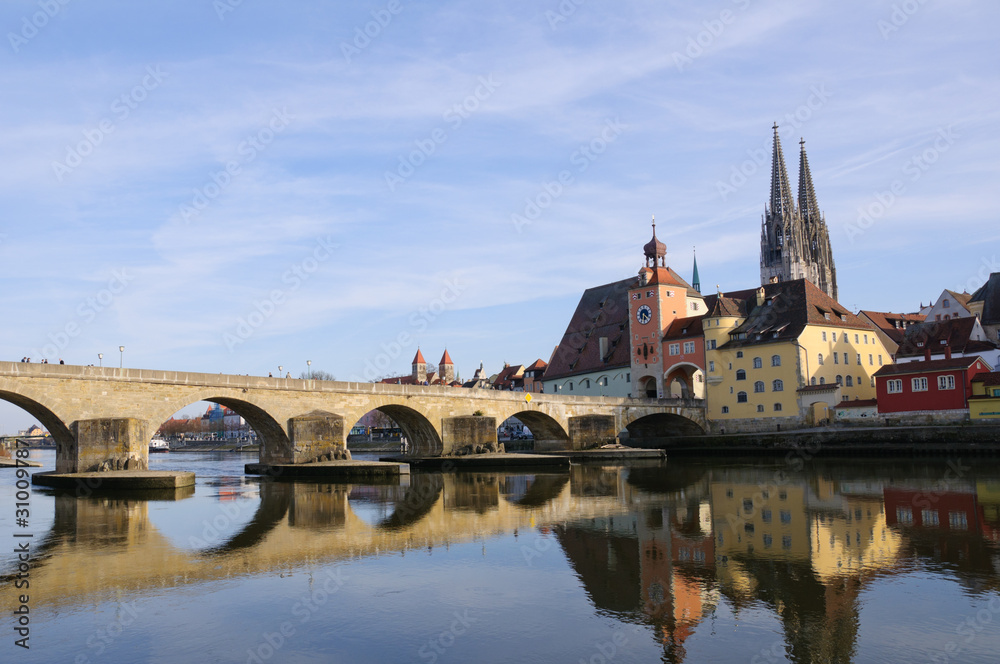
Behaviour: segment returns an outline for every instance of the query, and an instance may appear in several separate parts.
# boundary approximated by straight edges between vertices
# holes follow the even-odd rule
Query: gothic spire
[[[807,157],[804,145],[805,141],[801,138],[800,143],[801,149],[800,154],[798,200],[800,214],[808,227],[818,223],[821,219]]]
[[[778,133],[778,126],[775,122],[773,126],[774,134],[774,140],[770,198],[770,211],[773,216],[787,221],[791,219],[794,213],[795,209],[785,162]]]
[[[696,256],[696,250],[693,249],[694,258],[693,263],[692,286],[699,294],[700,292],[700,280],[697,263]]]

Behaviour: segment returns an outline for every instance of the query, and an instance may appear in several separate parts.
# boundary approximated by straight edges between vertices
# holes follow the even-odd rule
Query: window
[[[839,364],[839,356],[836,352],[832,353],[834,364]]]
[[[854,336],[854,340],[855,344],[858,344],[860,340],[859,338],[859,334],[856,333]]]
[[[837,341],[837,334],[838,333],[834,332],[832,334],[832,342],[836,343],[835,342]]]
[[[573,384],[571,381],[569,384],[568,382],[568,387],[569,391],[573,391]]]
[[[715,370],[715,362],[713,361],[709,361],[709,370],[710,372],[714,372]]]
[[[911,388],[913,392],[922,391],[928,391],[928,381],[926,377],[917,377],[911,379]]]
[[[772,391],[777,392],[783,391],[783,381],[780,379],[776,379],[772,381]]]
[[[756,357],[754,358],[753,359],[753,368],[757,369],[762,368],[762,360],[760,357]]]
[[[843,376],[841,375],[837,375],[835,379],[837,385],[843,385]]]
[[[928,509],[921,510],[922,526],[939,526],[939,515],[937,511]]]
[[[825,385],[825,377],[820,377],[819,382],[820,385]]]
[[[727,406],[722,406],[721,410],[722,414],[728,414],[729,412],[729,407]]]
[[[824,317],[826,320],[830,320],[830,314],[827,312],[824,313]]]
[[[816,385],[816,377],[811,377],[810,382],[811,385]]]
[[[668,349],[669,355],[678,355],[680,351],[680,345],[677,343],[670,343]]]
[[[853,378],[851,375],[847,375],[845,379],[845,384],[848,388],[853,386]]]
[[[845,365],[849,364],[849,355],[847,352],[843,352],[843,362]]]
[[[746,392],[742,391],[738,393],[737,394],[737,402],[740,403],[745,403],[748,401],[748,397]]]
[[[742,501],[743,510],[747,515],[753,512],[753,500],[745,497]]]
[[[943,376],[938,376],[938,390],[951,390],[955,389],[955,380],[953,375],[947,375]]]
[[[773,542],[772,536],[768,534],[764,534],[763,537],[763,542],[765,549],[770,548],[772,545],[772,540]]]
[[[870,354],[868,355],[869,365],[872,366],[874,365],[873,356],[874,355]]]
[[[706,348],[709,350],[715,350],[717,347],[717,340],[712,339],[714,340],[710,340],[706,341]]]
[[[590,380],[585,378],[582,382],[582,386],[586,389],[590,389]]]
[[[736,380],[739,381],[746,380],[746,371],[741,369],[736,371]]]
[[[762,404],[758,404],[756,410],[758,411],[756,412],[763,413],[765,410],[764,405]]]
[[[686,354],[691,354],[695,352],[695,342],[691,341],[687,341],[689,342],[684,342],[683,347],[683,352]]]
[[[792,543],[792,537],[789,535],[782,535],[782,549],[791,549]]]
[[[786,510],[780,510],[780,520],[782,524],[791,524],[791,515],[790,511]]]
[[[773,355],[771,358],[771,365],[772,367],[776,367],[781,366],[781,357],[778,355]]]
[[[646,298],[650,298],[654,296],[654,291],[652,290],[650,290],[646,292]]]
[[[765,392],[765,383],[762,381],[755,381],[754,386],[754,393],[761,393]]]
[[[946,298],[946,299],[943,300],[942,305],[943,308],[950,308],[950,300]]]
[[[787,492],[785,491],[780,491],[779,494],[779,500],[783,501],[787,499]]]
[[[964,512],[949,512],[949,526],[954,529],[967,529],[968,525],[967,516]]]
[[[822,341],[827,341],[827,333],[826,331],[822,331],[821,334]]]
[[[771,510],[766,508],[761,510],[761,518],[763,523],[771,523],[772,514]]]
[[[901,525],[912,525],[913,519],[912,509],[907,507],[897,507],[896,512],[897,522]]]
[[[863,385],[863,378],[862,376],[858,376],[857,379],[857,383],[856,383],[858,387],[862,387]]]
[[[739,359],[743,358],[743,351],[737,351],[736,355],[737,359]]]
[[[773,408],[775,412],[779,412],[782,411],[782,404],[780,403],[774,403],[774,408]]]
[[[822,353],[819,353],[818,356],[818,363],[821,367],[824,363],[824,359]]]
[[[887,392],[891,394],[898,393],[902,393],[902,380],[900,379],[887,380]]]
[[[862,358],[861,354],[857,354],[857,359],[856,357],[857,365],[862,365]]]
[[[878,365],[881,366],[883,365],[883,357],[880,353],[878,356]]]
[[[864,341],[864,344],[868,345],[868,336],[866,333],[863,337]]]

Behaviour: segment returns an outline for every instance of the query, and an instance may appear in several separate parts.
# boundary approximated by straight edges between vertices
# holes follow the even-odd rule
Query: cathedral
[[[792,197],[790,184],[776,124],[775,125],[770,200],[762,220],[760,264],[762,285],[805,278],[836,301],[838,297],[835,268],[826,221],[818,207],[803,140],[801,142],[798,196],[798,205]]]

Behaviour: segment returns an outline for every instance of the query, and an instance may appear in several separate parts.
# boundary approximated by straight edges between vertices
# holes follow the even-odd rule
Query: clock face
[[[652,314],[650,307],[646,305],[641,305],[638,309],[636,313],[636,317],[637,321],[641,324],[646,324],[651,320]]]

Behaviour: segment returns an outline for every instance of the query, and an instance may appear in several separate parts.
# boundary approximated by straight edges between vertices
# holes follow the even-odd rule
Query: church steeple
[[[836,300],[837,296],[836,274],[827,226],[818,206],[804,145],[804,139],[800,141],[798,204],[792,197],[776,122],[774,126],[774,146],[769,205],[765,205],[765,214],[762,220],[760,265],[762,284],[806,278]]]
[[[770,211],[773,216],[788,220],[794,215],[795,208],[778,131],[778,124],[773,125],[774,135],[770,198]]]
[[[700,286],[700,280],[697,263],[696,254],[696,250],[692,249],[694,255],[693,262],[692,285],[693,289],[699,293],[701,293]]]
[[[805,148],[805,140],[800,139],[800,153],[798,199],[800,213],[807,226],[820,221],[820,213],[817,202]]]

